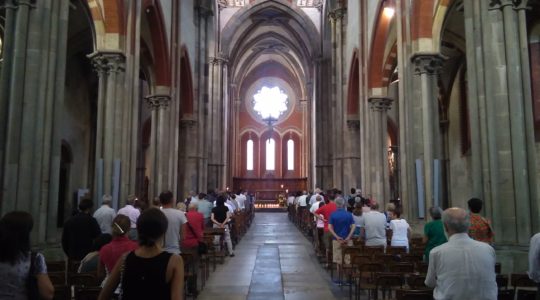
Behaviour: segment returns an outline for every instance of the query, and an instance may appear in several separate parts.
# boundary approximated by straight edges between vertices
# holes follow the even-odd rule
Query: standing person
[[[528,257],[529,265],[528,276],[529,274],[530,279],[537,283],[537,287],[536,300],[540,300],[540,233],[536,233],[530,240],[530,245]]]
[[[337,264],[338,272],[340,275],[343,262],[342,250],[344,246],[352,246],[352,242],[351,238],[355,229],[355,224],[351,213],[346,210],[346,201],[340,197],[335,200],[335,204],[337,208],[335,212],[331,214],[328,224],[328,229],[332,236],[333,262]]]
[[[497,289],[496,276],[494,267],[496,262],[495,251],[490,245],[471,239],[468,234],[470,221],[468,212],[460,208],[450,208],[444,211],[442,218],[445,230],[450,238],[448,242],[433,249],[430,254],[428,270],[425,282],[426,286],[434,288],[433,299],[458,300],[464,299],[487,300],[497,299]]]
[[[378,211],[378,204],[374,204],[369,212],[363,213],[364,220],[363,221],[361,233],[361,235],[365,237],[365,246],[382,246],[386,247],[387,243],[386,230],[386,218],[384,214]]]
[[[441,220],[442,214],[442,210],[438,207],[431,207],[429,210],[431,217],[434,220],[424,225],[424,234],[423,241],[426,245],[424,253],[424,260],[429,263],[429,254],[432,249],[447,242],[447,239],[444,230],[443,224]]]
[[[131,223],[130,232],[128,233],[128,237],[132,240],[137,240],[137,227],[136,229],[137,220],[140,215],[140,210],[136,209],[134,205],[137,200],[137,198],[133,195],[129,195],[126,202],[126,205],[118,211],[118,215],[119,214],[125,215],[129,217]]]
[[[214,206],[212,202],[208,201],[207,195],[203,194],[205,193],[200,193],[199,196],[198,209],[196,210],[202,214],[203,214],[205,226],[210,227],[212,226],[212,221],[211,223],[210,217],[212,209]]]
[[[351,212],[354,210],[355,200],[357,196],[357,193],[356,188],[351,188],[350,190],[351,194],[347,197],[347,209],[350,213]]]
[[[91,212],[93,205],[93,201],[88,198],[83,198],[79,204],[79,213],[67,220],[64,226],[62,237],[62,246],[64,251],[70,260],[79,261],[83,259],[86,255],[92,251],[92,246],[95,238],[96,238],[101,234],[101,230],[95,218],[92,217]]]
[[[317,251],[320,254],[324,254],[324,243],[323,239],[324,231],[324,221],[319,217],[315,215],[315,211],[319,209],[321,207],[325,205],[324,201],[322,201],[323,197],[320,195],[315,194],[316,196],[316,201],[312,204],[310,208],[310,212],[314,215],[314,220],[316,223],[316,237],[318,246]]]
[[[124,255],[117,262],[98,299],[103,300],[111,299],[113,292],[121,282],[122,299],[153,299],[158,300],[183,299],[184,267],[182,258],[178,255],[162,250],[163,239],[168,226],[167,219],[163,213],[158,208],[151,208],[144,211],[137,220],[137,226],[139,241],[139,248]]]
[[[309,203],[310,206],[313,206],[314,203],[317,202],[317,196],[320,196],[321,192],[320,188],[316,187],[318,188],[315,188],[314,193],[310,198]]]
[[[93,217],[95,218],[99,225],[102,233],[111,234],[111,227],[114,217],[115,219],[116,214],[115,210],[111,207],[112,199],[111,195],[104,195],[102,198],[102,206],[94,212]]]
[[[409,225],[406,220],[401,218],[401,208],[395,208],[392,214],[392,219],[390,222],[390,230],[392,231],[391,246],[405,246],[409,253],[409,241],[411,234],[411,229]]]
[[[194,255],[193,266],[193,270],[198,270],[199,266],[198,248],[199,242],[203,242],[204,226],[204,216],[198,212],[198,204],[202,204],[200,199],[198,203],[190,203],[186,215],[187,221],[186,225],[185,238],[182,239],[181,246],[182,252]],[[194,275],[188,278],[187,286],[189,295],[196,297],[198,293],[197,288],[197,271]]]
[[[181,252],[180,246],[181,238],[186,236],[186,225],[185,225],[188,221],[186,217],[185,213],[173,207],[174,204],[172,192],[168,191],[163,192],[159,195],[162,206],[162,211],[166,217],[168,222],[167,232],[165,233],[163,250],[169,252],[173,254],[180,254]]]
[[[42,253],[31,252],[30,236],[33,226],[33,218],[29,213],[20,211],[15,211],[6,214],[0,221],[0,263],[0,299],[11,299],[18,300],[29,299],[31,295],[28,289],[28,281],[30,276],[34,276],[37,282],[37,287],[39,295],[42,299],[52,299],[54,295],[54,288],[48,276],[46,263]]]
[[[489,221],[485,218],[480,215],[482,209],[483,203],[481,199],[475,198],[471,198],[468,202],[468,206],[471,213],[470,216],[470,222],[469,235],[472,239],[490,244],[491,246],[493,243],[494,234]]]
[[[323,240],[327,254],[329,251],[331,246],[331,242],[332,236],[328,228],[328,222],[330,218],[331,214],[337,210],[337,207],[333,200],[334,200],[334,198],[330,198],[328,202],[322,207],[321,207],[315,211],[315,215],[324,222],[324,226],[323,230],[324,232],[323,236]]]
[[[243,211],[244,209],[245,211],[245,203],[247,200],[247,198],[244,191],[241,189],[240,189],[236,197],[236,199],[239,205],[239,209]]]
[[[113,221],[112,230],[113,237],[110,243],[102,247],[99,253],[99,258],[100,262],[98,265],[98,278],[102,278],[105,277],[104,283],[106,282],[107,278],[122,255],[126,253],[134,250],[138,247],[137,243],[129,239],[127,236],[130,230],[130,219],[124,215],[117,215]]]
[[[356,203],[352,213],[353,219],[355,223],[355,230],[354,235],[355,237],[364,238],[361,234],[364,222],[364,219],[362,210],[362,206],[360,202],[360,199],[361,198],[357,197],[355,198],[359,200]]]
[[[231,257],[235,256],[233,250],[232,243],[230,235],[229,221],[232,213],[229,209],[225,204],[225,195],[219,195],[216,201],[216,206],[212,209],[211,218],[212,223],[214,228],[223,228],[225,232],[224,233],[224,238],[227,245],[228,251]],[[216,235],[214,243],[218,245],[220,237]]]

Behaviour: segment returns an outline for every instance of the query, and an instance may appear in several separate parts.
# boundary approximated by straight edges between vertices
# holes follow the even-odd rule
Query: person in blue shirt
[[[333,237],[332,245],[333,247],[333,262],[337,264],[338,268],[338,274],[341,274],[341,264],[343,263],[342,252],[343,247],[348,246],[352,246],[352,237],[356,227],[352,214],[346,210],[346,204],[344,198],[338,197],[335,201],[337,208],[337,210],[331,214],[328,224],[329,231]]]

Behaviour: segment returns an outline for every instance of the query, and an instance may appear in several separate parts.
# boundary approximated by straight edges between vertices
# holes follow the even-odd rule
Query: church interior
[[[243,240],[234,242],[239,251],[213,274],[197,299],[257,299],[254,284],[261,253],[279,252],[282,273],[289,268],[283,261],[295,259],[309,266],[312,235],[295,213],[287,219],[287,197],[295,192],[336,189],[347,195],[352,187],[384,209],[390,202],[399,205],[415,236],[422,236],[432,208],[467,207],[467,200],[478,197],[485,204],[481,213],[492,225],[497,260],[504,274],[527,272],[530,239],[540,228],[540,1],[532,0],[27,0],[1,0],[0,9],[0,216],[15,210],[28,212],[33,216],[32,244],[57,261],[62,254],[59,246],[64,225],[84,197],[92,198],[95,210],[102,205],[102,195],[111,195],[115,211],[124,206],[130,195],[135,195],[143,211],[162,191],[171,191],[177,201],[188,198],[194,193],[247,191],[255,206],[254,221],[238,229]],[[281,275],[276,299],[349,299],[348,288],[333,287],[322,263]],[[287,283],[311,281],[297,277],[317,273],[319,293],[300,292]],[[243,275],[228,283],[226,276],[238,267]],[[221,295],[220,287],[237,296]],[[213,276],[225,280],[212,285]]]

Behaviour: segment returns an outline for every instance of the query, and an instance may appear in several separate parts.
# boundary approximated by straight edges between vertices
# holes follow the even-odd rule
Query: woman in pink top
[[[195,256],[193,267],[194,270],[198,270],[199,264],[199,260],[197,251],[199,242],[203,241],[204,225],[204,215],[198,211],[198,204],[193,202],[189,204],[188,211],[186,214],[186,217],[188,221],[186,225],[185,236],[181,242],[181,249],[182,253],[187,253],[191,254]],[[193,296],[197,296],[197,280],[196,276],[191,276],[188,280],[187,285],[188,291],[188,295]]]
[[[124,253],[132,251],[138,248],[138,246],[136,242],[129,239],[127,236],[130,230],[130,220],[128,216],[118,214],[114,219],[112,225],[112,232],[113,238],[110,243],[102,247],[99,253],[100,258],[100,262],[98,266],[98,277],[101,278],[105,275],[103,271],[103,266],[105,269],[107,277],[113,269],[118,260]]]

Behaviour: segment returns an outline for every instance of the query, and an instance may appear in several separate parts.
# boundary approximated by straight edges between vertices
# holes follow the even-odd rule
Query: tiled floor
[[[348,299],[348,288],[341,290],[331,282],[330,277],[317,261],[310,243],[287,218],[287,213],[257,213],[254,222],[248,232],[236,247],[235,252],[236,256],[232,258],[227,258],[223,265],[219,265],[216,271],[211,273],[209,280],[200,295],[197,299],[210,300],[250,300],[259,299],[270,300],[277,299],[294,300],[298,299],[313,300]]]

